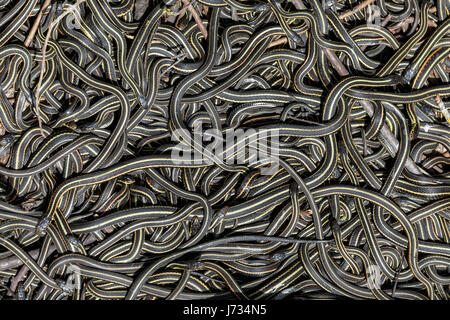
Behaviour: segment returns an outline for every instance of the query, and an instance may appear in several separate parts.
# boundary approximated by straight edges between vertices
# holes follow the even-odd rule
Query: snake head
[[[269,7],[265,4],[260,4],[256,6],[254,10],[258,12],[262,12],[267,11]]]
[[[37,225],[36,226],[35,230],[35,234],[39,235],[45,232],[46,228],[47,229],[51,222],[51,218],[48,216],[44,216],[46,217],[41,218]]]
[[[67,235],[66,237],[67,241],[73,245],[74,246],[79,248],[83,246],[82,245],[79,239],[76,237],[72,235]]]
[[[0,146],[5,146],[9,145],[15,141],[13,140],[15,140],[13,135],[11,134],[7,134],[3,136],[0,140]]]
[[[336,6],[336,1],[334,0],[326,0],[324,4],[324,7],[328,9],[326,10],[329,10],[329,8],[333,8],[333,10]]]
[[[191,271],[198,270],[204,267],[204,263],[198,260],[190,260],[192,261],[188,261],[187,264],[186,269]]]
[[[304,44],[303,40],[302,39],[302,38],[295,34],[294,35],[293,33],[292,38],[293,41],[301,46],[305,45]]]
[[[396,74],[391,76],[394,82],[399,85],[407,85],[409,82],[405,76],[403,75]]]
[[[11,134],[7,134],[1,138],[0,139],[0,155],[1,155],[11,147],[15,140],[14,136]]]
[[[339,142],[338,140],[338,152],[340,155],[348,153],[347,152],[347,150],[345,144],[341,139]]]
[[[272,261],[280,261],[286,258],[287,254],[287,252],[285,251],[278,251],[280,252],[275,252],[275,253],[271,255],[269,259]]]
[[[77,131],[84,133],[88,133],[93,131],[97,129],[98,129],[98,123],[94,122],[90,122],[88,123],[80,124],[77,129]]]
[[[25,288],[23,281],[20,281],[17,286],[17,300],[27,300],[27,296]]]
[[[226,214],[229,210],[229,208],[228,206],[224,206],[215,212],[215,214],[212,220],[211,227],[209,228],[213,228],[216,226],[225,218]]]
[[[417,72],[416,68],[410,66],[406,68],[403,74],[404,82],[409,83],[413,79]]]
[[[73,293],[73,288],[72,286],[67,284],[64,280],[58,279],[55,280],[55,281],[60,289],[66,294],[68,295],[72,295]]]
[[[61,112],[60,113],[60,118],[63,118],[71,116],[75,111],[76,106],[74,105],[76,104],[73,104],[71,105],[67,108]]]
[[[329,220],[331,228],[331,229],[334,235],[335,234],[340,232],[340,227],[338,221],[338,220],[331,216],[330,217],[330,222]]]
[[[148,102],[147,98],[143,95],[138,95],[137,99],[138,99],[139,104],[145,109],[149,108],[148,107]]]
[[[27,99],[27,102],[33,106],[36,106],[36,97],[30,92],[26,92],[26,91],[22,93],[24,94],[26,101]]]
[[[134,177],[127,175],[125,175],[121,177],[120,178],[118,181],[126,185],[130,185],[136,182],[136,179]]]
[[[341,172],[338,167],[336,167],[333,172],[334,179],[335,178],[337,179],[340,178],[342,174],[341,173]]]

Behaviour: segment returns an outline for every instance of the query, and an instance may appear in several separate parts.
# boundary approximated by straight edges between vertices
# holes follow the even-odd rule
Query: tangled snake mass
[[[450,1],[407,0],[0,0],[0,300],[449,300],[450,289]]]

